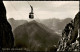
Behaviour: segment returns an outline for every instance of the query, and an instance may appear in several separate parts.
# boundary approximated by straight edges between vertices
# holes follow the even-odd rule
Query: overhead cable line
[[[17,10],[15,6],[13,5],[11,1],[10,0],[11,5],[18,13],[19,14],[23,17]]]

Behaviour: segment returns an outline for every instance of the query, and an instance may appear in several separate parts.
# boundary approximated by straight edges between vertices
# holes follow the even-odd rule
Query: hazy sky
[[[29,3],[33,6],[34,10],[34,13],[35,19],[41,19],[52,18],[56,18],[63,19],[68,17],[73,18],[74,18],[76,14],[79,10],[79,1],[29,1]],[[4,1],[4,4],[6,8],[7,12],[7,18],[21,19],[28,19],[29,14],[31,9],[27,1]]]

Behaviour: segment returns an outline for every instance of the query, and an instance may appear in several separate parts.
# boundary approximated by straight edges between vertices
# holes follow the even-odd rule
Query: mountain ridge
[[[14,33],[15,37],[16,40],[15,40],[16,45],[18,47],[18,43],[20,47],[20,43],[22,43],[21,46],[22,47],[23,43],[21,41],[19,41],[21,39],[22,40],[22,37],[24,40],[23,42],[25,43],[24,45],[25,45],[24,47],[28,47],[28,49],[32,49],[35,50],[35,48],[34,47],[38,47],[38,48],[36,48],[37,50],[39,49],[40,50],[41,49],[41,50],[45,50],[45,48],[52,45],[55,45],[58,41],[59,40],[60,36],[57,35],[55,32],[54,34],[51,33],[45,30],[44,28],[42,28],[43,26],[42,25],[40,26],[40,23],[37,22],[35,21],[32,21],[28,23],[25,23],[23,25],[21,25],[16,28],[13,33]],[[27,45],[25,45],[27,43]],[[29,47],[31,47],[31,48],[29,48]],[[56,41],[55,40],[56,39]],[[30,45],[32,45],[30,46]],[[34,46],[34,45],[36,45]],[[20,36],[20,37],[19,37]],[[39,47],[38,46],[39,46]],[[41,47],[41,48],[40,48]]]

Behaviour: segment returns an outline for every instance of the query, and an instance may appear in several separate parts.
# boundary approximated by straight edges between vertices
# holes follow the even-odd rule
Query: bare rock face
[[[12,48],[14,44],[14,39],[11,26],[8,22],[6,18],[6,10],[4,5],[2,1],[0,1],[0,49],[5,48]]]
[[[76,52],[80,51],[80,36],[79,32],[80,26],[79,28],[80,24],[80,21],[79,23],[80,19],[79,16],[80,16],[80,15],[79,15],[80,11],[75,15],[74,22],[72,22],[74,28],[70,27],[69,30],[70,30],[68,34],[68,36],[66,36],[67,31],[63,31],[62,33],[62,37],[60,41],[59,42],[59,46],[57,50],[58,51],[76,51]],[[67,26],[67,25],[66,24],[66,26]],[[68,28],[67,27],[67,29],[68,29]],[[72,28],[72,29],[71,30],[71,28]],[[66,33],[65,34],[65,32],[66,32]]]

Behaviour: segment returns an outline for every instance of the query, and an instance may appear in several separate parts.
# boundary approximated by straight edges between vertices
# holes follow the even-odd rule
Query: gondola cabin
[[[29,18],[32,19],[34,18],[34,13],[29,13]]]

